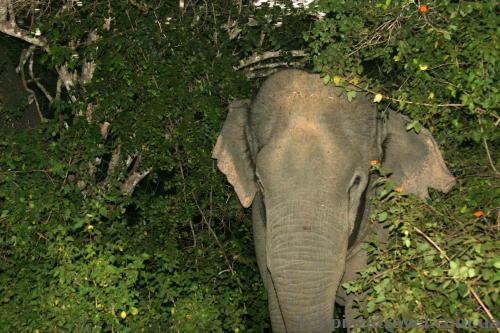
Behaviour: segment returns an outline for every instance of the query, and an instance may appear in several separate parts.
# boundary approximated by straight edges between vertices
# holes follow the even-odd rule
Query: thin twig
[[[491,155],[486,139],[484,135],[484,129],[482,125],[481,124],[480,129],[482,135],[482,139],[483,145],[485,149],[488,160],[491,167],[493,171],[496,175],[498,177],[500,177],[500,174],[496,168],[493,162]]]
[[[18,173],[25,173],[38,172],[46,174],[48,173],[48,171],[44,169],[33,169],[31,170],[14,170],[0,171],[0,174]]]
[[[29,105],[34,101],[36,107],[37,113],[40,119],[40,121],[44,121],[45,119],[41,111],[36,95],[34,91],[28,87],[24,71],[24,67],[26,62],[31,56],[34,50],[35,46],[31,45],[29,48],[22,51],[19,64],[16,71],[20,74],[21,81],[24,88],[29,95]]]
[[[69,172],[70,171],[69,166],[70,168],[73,158],[73,156],[71,156],[68,163],[67,169],[65,173],[61,187],[61,189],[64,187],[68,178]]]
[[[39,79],[35,78],[33,68],[34,58],[34,54],[35,53],[31,52],[29,62],[29,70],[30,76],[37,86],[39,88],[49,101],[50,102],[54,101],[53,100],[53,98],[45,87],[40,83]]]
[[[380,25],[372,32],[368,34],[364,37],[354,46],[354,50],[347,55],[347,57],[350,57],[364,48],[375,45],[384,43],[384,42],[388,43],[392,36],[392,31],[396,28],[400,26],[399,22],[401,18],[401,13],[397,18],[385,22]],[[385,41],[381,40],[384,36],[388,36]]]
[[[447,261],[451,261],[451,260],[443,249],[428,236],[420,229],[418,227],[414,227],[414,230],[419,234],[425,238],[429,243],[435,247],[438,251]]]
[[[489,163],[492,169],[495,173],[497,177],[500,177],[500,174],[496,168],[492,160],[492,159],[487,142],[485,138],[483,137],[482,139],[483,143],[487,156]]]
[[[413,256],[404,260],[405,261],[401,261],[397,264],[377,274],[369,279],[368,283],[374,282],[377,279],[383,276],[388,273],[388,272],[393,271],[409,261],[425,257],[432,256],[428,254],[422,254],[424,255]]]
[[[39,232],[37,232],[37,234],[39,237],[39,239],[42,238],[45,240],[48,240],[48,238],[44,235]]]
[[[144,13],[148,13],[149,9],[150,9],[148,5],[146,4],[140,4],[134,0],[129,0],[129,1],[132,5],[140,10]]]
[[[235,273],[227,255],[217,235],[213,229],[209,220],[206,216],[204,212],[201,208],[193,192],[191,190],[191,196],[202,218],[202,221],[206,224],[209,231],[214,238],[217,245],[221,250],[229,270],[233,276]],[[178,161],[179,169],[181,174],[183,190],[184,200],[187,206],[188,204],[187,197],[187,193],[186,178],[183,166],[180,159]],[[189,219],[189,223],[191,231],[193,238],[194,247],[196,247],[196,236],[193,225],[191,219]],[[170,117],[168,117],[170,128],[174,128],[173,122]],[[176,144],[174,147],[177,156],[180,156],[180,152]],[[210,207],[212,204],[210,202]]]
[[[229,270],[233,276],[235,273],[231,264],[226,254],[222,245],[219,240],[217,235],[211,226],[205,215],[203,211],[199,205],[193,192],[191,192],[192,197],[198,210],[202,217],[202,221],[206,224],[209,230],[209,231],[213,236],[217,244],[221,250]]]
[[[384,99],[387,99],[394,102],[400,103],[404,102],[405,104],[409,104],[421,106],[436,107],[449,107],[458,108],[463,107],[466,105],[459,103],[448,103],[438,104],[426,103],[410,101],[404,101],[384,95]],[[369,93],[374,95],[378,93],[374,91],[367,88],[351,82],[349,82],[349,84],[361,90]]]
[[[183,190],[183,196],[186,206],[188,206],[187,194],[186,179],[183,166],[180,160],[178,160],[179,169],[181,174]],[[189,219],[189,223],[190,229],[193,239],[193,246],[196,247],[197,245],[197,239],[193,224],[192,223],[191,219]],[[166,131],[170,131],[173,130],[174,126],[173,122],[170,117],[171,116],[167,116],[169,122],[169,126],[167,127]],[[177,156],[181,156],[180,155],[177,143],[174,147]],[[165,135],[169,135],[171,134],[167,134]]]
[[[186,206],[188,205],[187,196],[187,192],[185,176],[183,167],[181,161],[179,160],[178,162],[180,171],[181,173],[181,177],[183,181],[183,193],[184,199]],[[193,224],[191,219],[188,219],[189,221],[190,230],[193,238],[193,246],[196,247],[197,247],[197,239]],[[177,147],[176,149],[176,154],[177,152]]]

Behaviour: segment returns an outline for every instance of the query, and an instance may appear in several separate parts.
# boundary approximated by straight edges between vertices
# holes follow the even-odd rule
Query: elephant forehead
[[[291,163],[297,166],[305,164],[310,165],[317,163],[326,163],[328,160],[331,164],[334,159],[338,158],[342,155],[340,148],[336,143],[336,140],[332,140],[332,135],[321,123],[302,117],[292,120],[289,124],[273,141],[273,157],[277,160],[287,164]]]
[[[285,90],[275,97],[275,103],[281,106],[290,113],[316,113],[323,110],[337,106],[340,104],[344,104],[342,99],[332,94],[332,92],[324,87],[321,89],[314,90],[310,87],[306,88],[302,87],[303,88]]]
[[[322,131],[321,124],[319,121],[317,112],[305,112],[301,113],[295,113],[290,116],[288,124],[288,134],[293,135],[297,132],[305,131],[306,132],[318,133]]]

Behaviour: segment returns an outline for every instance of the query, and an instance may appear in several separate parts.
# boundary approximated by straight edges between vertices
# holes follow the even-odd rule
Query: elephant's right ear
[[[247,125],[248,112],[250,107],[250,100],[233,101],[229,106],[229,111],[221,133],[212,152],[212,157],[216,159],[219,170],[225,174],[229,183],[233,186],[242,205],[246,208],[250,206],[253,200],[257,190],[248,141],[245,133]]]

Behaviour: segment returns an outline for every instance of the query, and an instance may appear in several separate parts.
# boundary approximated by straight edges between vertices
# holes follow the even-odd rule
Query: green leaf
[[[403,240],[404,245],[408,248],[411,246],[411,242],[410,238],[406,237],[404,237]]]
[[[73,224],[72,228],[73,230],[77,230],[81,228],[85,223],[86,222],[85,219],[79,218],[77,220],[76,218],[76,223]]]
[[[406,130],[408,131],[412,129],[418,134],[422,130],[422,126],[417,120],[413,121],[408,124],[407,123]]]
[[[376,302],[374,300],[367,302],[367,309],[368,313],[371,313],[375,311],[376,307]]]
[[[469,289],[468,288],[465,284],[461,283],[460,283],[457,289],[457,290],[459,294],[462,298],[466,297],[469,293]]]
[[[388,214],[388,213],[384,211],[384,212],[379,213],[377,219],[378,217],[378,221],[380,222],[383,222],[387,220]]]
[[[385,299],[386,299],[384,294],[382,293],[380,294],[379,294],[375,300],[375,303],[381,303],[385,301]]]
[[[357,93],[356,91],[352,90],[347,93],[347,98],[350,103],[355,97],[356,97]]]

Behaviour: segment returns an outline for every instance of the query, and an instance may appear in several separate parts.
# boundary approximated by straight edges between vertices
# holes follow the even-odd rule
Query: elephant
[[[244,100],[231,103],[224,125],[213,149],[212,157],[217,160],[217,166],[233,187],[243,207],[247,208],[251,206],[256,257],[260,273],[268,295],[268,304],[273,332],[332,332],[334,303],[345,304],[346,319],[349,326],[355,315],[352,305],[352,297],[348,297],[341,286],[343,282],[352,280],[367,263],[367,254],[362,245],[367,237],[374,234],[384,235],[385,229],[371,224],[368,217],[370,208],[369,197],[376,190],[373,184],[376,175],[371,171],[373,160],[392,172],[390,178],[404,193],[413,194],[421,198],[428,198],[428,187],[444,192],[450,191],[456,181],[447,168],[435,140],[426,128],[418,134],[404,128],[410,119],[393,111],[382,116],[365,93],[350,101],[342,94],[344,90],[331,84],[324,84],[320,75],[297,69],[286,69],[273,74],[266,79],[254,100]]]

